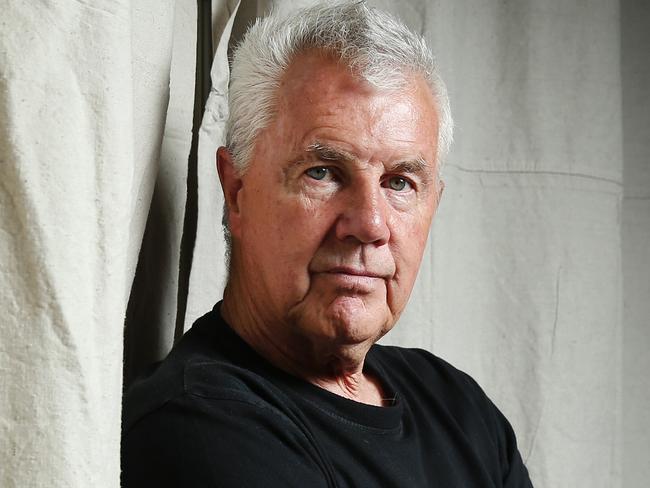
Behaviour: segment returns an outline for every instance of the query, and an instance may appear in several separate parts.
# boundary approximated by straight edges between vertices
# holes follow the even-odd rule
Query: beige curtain
[[[456,0],[375,1],[371,3],[393,12],[430,40],[448,85],[457,126],[456,142],[442,173],[447,187],[409,310],[384,342],[428,348],[474,376],[512,422],[536,487],[642,487],[650,477],[650,391],[648,347],[650,343],[650,83],[650,5],[640,0],[619,2]],[[214,149],[222,143],[227,109],[227,51],[253,17],[265,14],[271,6],[290,10],[311,2],[235,0],[70,2],[55,0],[32,3],[0,0],[0,290],[0,487],[119,487],[119,438],[123,363],[126,382],[165,354],[174,340],[219,299],[225,278],[221,229],[221,196],[214,166]]]
[[[172,47],[174,3],[170,1],[69,2],[64,0],[21,2],[2,0],[0,4],[0,311],[0,487],[118,487],[122,370],[122,349],[124,317],[158,164],[168,95],[168,81]]]

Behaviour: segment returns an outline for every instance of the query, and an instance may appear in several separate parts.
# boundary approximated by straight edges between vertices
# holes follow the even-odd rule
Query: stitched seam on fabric
[[[555,176],[563,176],[581,178],[611,183],[621,187],[624,185],[621,181],[609,178],[592,175],[581,173],[575,173],[558,171],[538,170],[497,170],[477,169],[469,168],[453,164],[447,164],[444,166],[454,168],[462,172],[472,173],[504,175],[511,174],[521,174],[538,175],[542,176],[546,175]]]
[[[246,398],[237,398],[234,396],[224,396],[203,394],[199,392],[191,391],[186,391],[185,394],[189,396],[193,396],[209,400],[225,402],[230,401],[246,404],[276,413],[289,420],[287,416],[283,414],[277,409],[267,404],[260,401],[253,400]],[[232,392],[241,393],[236,390],[231,390]]]
[[[398,426],[390,429],[384,429],[375,427],[371,427],[352,421],[345,417],[340,416],[328,410],[323,408],[318,404],[306,398],[304,400],[308,402],[323,413],[333,418],[347,426],[360,430],[379,435],[389,435],[401,432],[402,428],[402,424],[401,419]]]
[[[180,393],[166,400],[162,403],[153,409],[147,412],[138,418],[124,433],[124,435],[128,435],[137,425],[150,415],[155,413],[167,406],[170,402],[184,395],[186,393]]]

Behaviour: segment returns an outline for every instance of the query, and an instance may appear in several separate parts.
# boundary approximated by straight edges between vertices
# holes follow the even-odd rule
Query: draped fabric
[[[474,376],[511,421],[536,487],[642,487],[650,477],[650,391],[648,347],[650,343],[650,90],[650,5],[640,0],[580,1],[376,0],[371,3],[392,12],[429,40],[448,86],[456,125],[456,140],[442,171],[446,187],[411,301],[398,325],[382,342],[429,349]],[[292,10],[310,1],[201,0],[184,2],[142,0],[13,2],[0,0],[0,311],[0,487],[119,486],[119,441],[122,386],[166,354],[176,338],[220,298],[226,276],[221,228],[222,199],[215,168],[214,150],[223,143],[227,109],[228,53],[251,20],[273,7]]]
[[[0,1],[0,272],[0,487],[118,487],[122,370],[122,348],[124,316],[156,176],[168,97],[168,80],[172,46],[174,2],[157,0],[92,2],[57,0],[38,2],[16,2]]]

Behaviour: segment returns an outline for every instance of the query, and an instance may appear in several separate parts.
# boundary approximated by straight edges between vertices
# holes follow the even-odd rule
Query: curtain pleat
[[[0,382],[0,487],[119,487],[119,455],[122,378],[123,321],[157,171],[167,103],[173,26],[172,1],[49,2],[0,2],[0,238]]]

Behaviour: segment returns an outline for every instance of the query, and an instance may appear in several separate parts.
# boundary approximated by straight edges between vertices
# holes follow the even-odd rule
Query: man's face
[[[379,91],[353,77],[348,69],[316,53],[299,56],[287,70],[280,88],[276,119],[259,135],[249,169],[241,178],[235,206],[230,208],[229,218],[233,240],[233,268],[254,317],[266,324],[285,328],[284,332],[301,335],[310,341],[348,345],[374,342],[392,327],[406,304],[415,279],[441,189],[436,177],[437,113],[433,96],[424,79],[416,75],[398,91]]]

